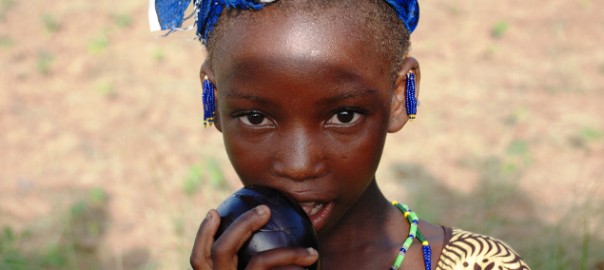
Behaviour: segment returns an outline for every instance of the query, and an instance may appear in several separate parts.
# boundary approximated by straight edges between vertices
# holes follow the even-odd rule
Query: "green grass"
[[[0,269],[16,269],[14,270],[27,269],[23,267],[27,261],[27,258],[21,254],[21,253],[18,249],[18,244],[15,242],[18,238],[10,227],[5,227],[0,235]]]
[[[157,62],[162,62],[165,58],[165,52],[161,49],[158,48],[154,50],[152,54],[153,59]]]
[[[148,251],[144,249],[127,250],[121,257],[119,261],[115,258],[107,258],[101,251],[102,240],[104,236],[108,217],[107,208],[109,198],[106,192],[100,188],[93,188],[74,195],[77,199],[72,203],[54,211],[52,216],[38,221],[36,225],[22,231],[18,232],[9,227],[0,228],[0,270],[73,270],[84,269],[91,270],[114,269],[155,269],[154,263],[149,261]]]
[[[547,226],[536,234],[528,243],[520,244],[516,247],[520,254],[524,256],[530,264],[533,269],[579,269],[583,270],[592,269],[602,269],[594,266],[604,262],[604,242],[596,237],[594,233],[588,230],[586,224],[588,219],[584,217],[577,217],[572,219],[572,224],[562,224],[551,227]]]
[[[89,41],[87,45],[87,51],[92,54],[100,54],[104,53],[108,49],[109,43],[109,38],[107,33],[101,33],[96,37]]]
[[[96,88],[99,93],[103,96],[108,97],[115,97],[116,95],[116,89],[114,84],[108,81],[101,81],[101,82],[97,84]]]
[[[516,109],[510,113],[503,119],[503,123],[508,126],[513,126],[521,122],[526,120],[528,118],[529,112],[524,108],[520,108]]]
[[[491,28],[491,36],[494,38],[502,38],[504,35],[508,30],[509,26],[507,22],[505,21],[497,21]]]
[[[603,138],[604,138],[604,132],[598,129],[590,127],[582,127],[579,131],[578,135],[583,139],[589,141],[597,141]]]
[[[453,4],[449,4],[444,7],[447,12],[452,15],[458,17],[456,16],[460,16],[462,13],[462,11],[459,5]]]
[[[36,68],[39,73],[45,75],[49,75],[51,71],[52,65],[53,64],[55,59],[54,55],[47,51],[40,51],[37,56],[36,61]]]
[[[189,171],[187,175],[184,179],[183,181],[182,188],[183,192],[188,196],[192,196],[194,195],[200,190],[202,182],[202,170],[201,166],[197,165],[194,165],[189,168]]]
[[[44,26],[44,29],[49,33],[54,33],[60,30],[61,26],[60,22],[53,16],[49,14],[44,14],[42,17],[42,22]]]
[[[54,270],[101,269],[102,261],[97,252],[102,242],[100,240],[104,233],[104,229],[107,218],[106,209],[108,198],[106,192],[99,188],[93,188],[81,194],[79,198],[65,208],[55,210],[47,220],[40,220],[39,224],[48,224],[44,226],[33,226],[21,232],[16,232],[10,227],[3,228],[0,234],[0,270]]]
[[[511,170],[515,170],[519,167],[524,168],[532,163],[532,157],[530,149],[529,143],[523,140],[516,139],[511,141],[506,150],[506,155],[504,159],[505,163],[505,167]]]
[[[6,14],[11,8],[15,6],[15,0],[0,0],[0,21],[2,21],[5,19],[6,15]]]
[[[115,24],[118,28],[126,28],[131,26],[133,22],[133,19],[131,15],[129,14],[112,14],[111,17]]]
[[[12,38],[6,36],[2,36],[1,38],[0,36],[0,48],[9,48],[13,46],[14,44],[14,42]]]
[[[34,251],[27,251],[24,247],[24,243],[34,240],[31,235],[24,233],[16,233],[9,227],[5,227],[0,235],[0,270],[15,270],[68,269],[68,259],[66,255],[66,247],[63,245],[51,245],[44,247],[39,247]]]
[[[206,159],[205,167],[207,175],[208,180],[212,187],[213,187],[219,190],[223,190],[227,188],[228,188],[228,186],[225,180],[226,180],[219,163],[215,158],[211,158],[207,160]]]
[[[192,196],[196,194],[202,187],[203,183],[208,183],[210,187],[218,190],[223,190],[228,189],[228,185],[225,178],[224,174],[217,160],[213,158],[209,158],[211,159],[207,159],[203,165],[194,165],[190,167],[186,176],[183,180],[182,185],[183,193],[188,196]]]
[[[587,126],[584,126],[578,130],[568,138],[570,145],[576,148],[582,149],[589,150],[592,144],[601,141],[604,137],[604,131],[599,129]]]
[[[15,0],[0,0],[0,9],[2,10],[6,10],[12,8],[15,4]]]
[[[473,169],[479,174],[478,185],[468,193],[463,193],[439,183],[443,183],[419,165],[409,164],[400,164],[394,168],[408,194],[407,202],[418,214],[422,219],[438,224],[459,227],[466,230],[493,236],[502,239],[513,247],[533,269],[601,269],[594,266],[600,264],[604,265],[604,239],[598,237],[597,231],[604,223],[603,201],[595,198],[588,200],[569,209],[563,216],[559,224],[542,223],[537,216],[540,210],[538,204],[521,189],[525,168],[522,162],[512,170],[508,168],[510,160],[521,161],[530,158],[530,143],[520,140],[510,142],[506,152],[501,155],[481,158],[468,158],[458,164],[466,169]],[[464,179],[459,179],[459,185],[465,185]],[[565,193],[557,196],[564,197]]]

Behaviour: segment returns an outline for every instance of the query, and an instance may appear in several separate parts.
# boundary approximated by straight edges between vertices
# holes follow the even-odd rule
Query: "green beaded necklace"
[[[413,242],[415,238],[422,243],[422,247],[425,266],[425,270],[431,270],[431,249],[427,240],[421,233],[418,228],[419,219],[416,213],[411,210],[408,206],[404,204],[399,204],[396,200],[391,203],[400,210],[403,214],[405,218],[409,221],[410,225],[409,234],[399,251],[398,255],[393,264],[390,270],[395,270],[399,269],[405,257],[406,253]]]

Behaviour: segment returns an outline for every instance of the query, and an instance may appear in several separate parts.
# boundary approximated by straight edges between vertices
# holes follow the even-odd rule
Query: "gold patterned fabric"
[[[446,234],[450,240],[446,241],[435,270],[455,270],[468,269],[477,270],[481,269],[488,270],[503,270],[530,269],[516,252],[504,242],[494,238],[469,232],[456,228],[445,228]]]

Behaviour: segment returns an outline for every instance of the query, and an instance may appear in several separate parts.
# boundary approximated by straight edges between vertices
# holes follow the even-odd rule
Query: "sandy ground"
[[[200,83],[197,72],[205,54],[200,44],[192,40],[192,31],[158,39],[158,33],[149,33],[146,18],[147,1],[74,1],[66,2],[1,0],[0,13],[0,226],[33,235],[19,244],[28,252],[36,252],[51,244],[72,241],[78,262],[74,269],[185,269],[194,235],[203,214],[240,186],[223,150],[220,134],[201,125]],[[459,3],[438,0],[422,2],[422,19],[413,39],[412,54],[422,63],[420,118],[389,138],[377,179],[390,198],[416,205],[431,221],[465,226],[504,238],[522,251],[534,240],[562,236],[575,240],[587,235],[593,248],[588,253],[590,268],[604,260],[604,236],[599,228],[604,224],[604,60],[603,1],[465,1]],[[502,219],[499,225],[481,226],[492,216]],[[526,261],[541,263],[540,256],[529,253]]]

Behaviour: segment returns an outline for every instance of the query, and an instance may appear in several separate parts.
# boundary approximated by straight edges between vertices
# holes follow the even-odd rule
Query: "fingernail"
[[[310,256],[316,256],[318,253],[314,248],[310,247],[306,249],[308,250],[307,251]]]
[[[214,216],[210,213],[212,212],[208,212],[206,218],[207,221],[211,221],[213,217]]]
[[[267,211],[266,206],[262,205],[260,205],[254,208],[254,209],[259,216],[263,216],[266,215]]]

